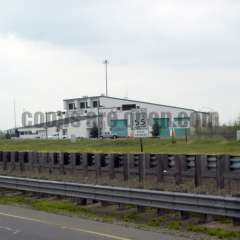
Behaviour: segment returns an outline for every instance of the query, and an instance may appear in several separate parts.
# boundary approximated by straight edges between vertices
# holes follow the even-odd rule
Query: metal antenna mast
[[[106,96],[108,96],[108,66],[109,62],[106,58],[104,61],[106,74]]]
[[[16,114],[16,104],[15,99],[13,104],[14,110],[14,127],[16,130],[17,125]]]

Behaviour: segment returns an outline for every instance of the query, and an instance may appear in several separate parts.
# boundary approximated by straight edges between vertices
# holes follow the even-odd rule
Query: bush
[[[5,138],[9,139],[7,138],[9,134],[5,134],[4,132],[0,130],[0,139],[7,139]]]
[[[93,124],[93,126],[90,131],[90,137],[93,138],[98,138],[98,127],[95,121]]]
[[[155,121],[152,127],[152,136],[154,137],[158,137],[160,134],[160,126],[158,122],[156,121]]]

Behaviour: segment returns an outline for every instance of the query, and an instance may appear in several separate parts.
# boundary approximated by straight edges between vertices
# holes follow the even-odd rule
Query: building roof
[[[188,108],[175,106],[160,104],[150,102],[135,100],[131,99],[127,99],[115,97],[105,96],[89,96],[91,97],[86,96],[86,97],[75,98],[69,99],[65,99],[62,101],[68,101],[79,100],[86,99],[101,98],[99,97],[104,98],[108,98],[118,100],[122,100],[126,101],[135,102],[146,104],[149,104],[157,106],[167,107],[179,109],[191,111],[202,113],[206,113],[207,115],[207,112],[203,112]]]

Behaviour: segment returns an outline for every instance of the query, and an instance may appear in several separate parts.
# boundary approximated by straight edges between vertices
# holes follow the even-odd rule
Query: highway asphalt
[[[0,205],[0,240],[186,240],[186,238],[177,237],[165,234],[147,231],[111,224],[96,222],[75,217],[70,217],[42,212],[13,206]]]

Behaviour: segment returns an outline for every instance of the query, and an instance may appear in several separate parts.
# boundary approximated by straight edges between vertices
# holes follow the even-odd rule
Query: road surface
[[[175,237],[159,233],[140,230],[121,226],[112,224],[101,223],[74,217],[70,217],[53,214],[22,208],[10,206],[0,205],[0,240],[186,240],[185,238]]]

